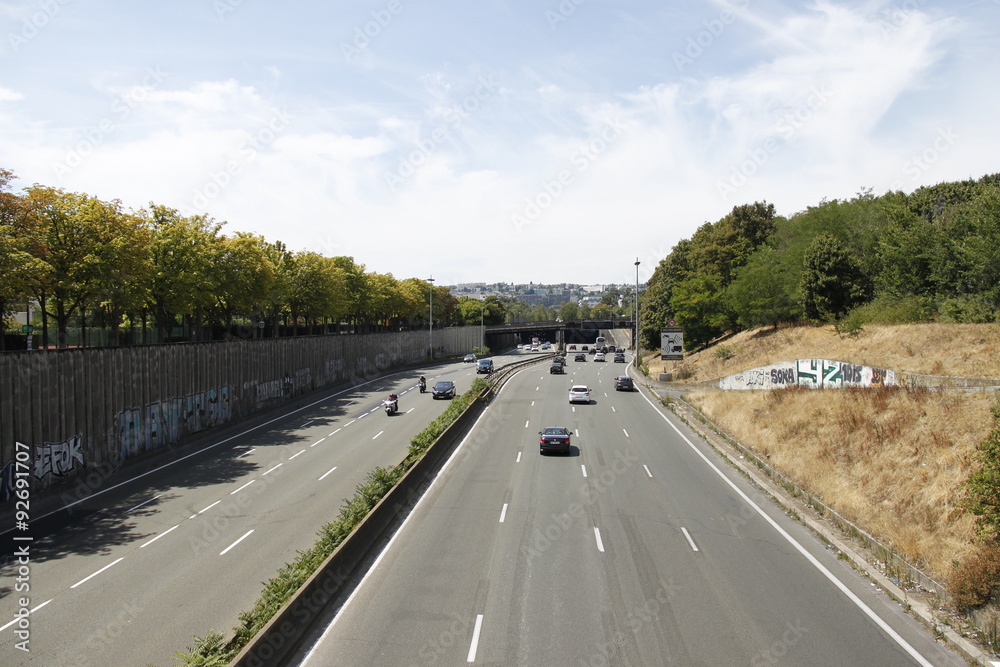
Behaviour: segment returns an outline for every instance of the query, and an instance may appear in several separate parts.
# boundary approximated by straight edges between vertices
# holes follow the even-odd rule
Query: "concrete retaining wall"
[[[127,462],[156,453],[205,430],[262,412],[308,393],[384,372],[394,366],[418,363],[427,355],[428,332],[422,331],[360,335],[337,335],[114,348],[94,348],[0,353],[0,505],[10,502],[17,442],[31,448],[33,496],[95,473],[106,474]],[[479,326],[435,330],[433,340],[441,355],[464,355],[481,342]]]
[[[894,371],[837,361],[812,359],[804,359],[777,363],[748,370],[722,378],[718,382],[719,388],[727,390],[768,390],[792,386],[819,388],[894,386],[898,383]]]

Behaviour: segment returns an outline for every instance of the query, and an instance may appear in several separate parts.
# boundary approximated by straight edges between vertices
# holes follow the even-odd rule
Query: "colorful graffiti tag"
[[[837,361],[813,359],[804,359],[794,361],[782,362],[748,370],[720,379],[719,388],[729,390],[767,390],[791,386],[820,388],[893,386],[897,383],[894,371]]]
[[[230,387],[224,386],[208,391],[149,404],[141,408],[133,408],[122,411],[116,417],[120,456],[124,459],[142,452],[158,448],[179,441],[183,436],[229,421],[232,412]]]

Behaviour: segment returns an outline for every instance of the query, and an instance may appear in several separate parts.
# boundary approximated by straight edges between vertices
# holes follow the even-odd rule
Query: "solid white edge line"
[[[500,514],[499,523],[503,523],[505,519],[506,511],[507,513],[508,504],[504,503]]]
[[[477,651],[480,637],[483,618],[483,614],[478,614],[476,618],[473,634],[469,651],[467,658],[467,663],[475,663]]]
[[[220,556],[224,555],[233,548],[254,532],[254,529],[251,529],[225,549],[219,554]]]
[[[124,557],[121,557],[116,560],[100,569],[87,577],[70,586],[71,589],[74,589],[79,586],[100,574],[124,559]]]
[[[246,488],[250,485],[256,481],[257,480],[252,480],[235,490],[230,493],[229,495],[233,495]]]
[[[179,527],[179,524],[177,524],[156,536],[140,546],[139,549],[144,548]]]
[[[595,526],[594,530],[597,546],[600,552],[604,553],[605,551],[604,545],[601,536],[599,528]]]
[[[391,549],[397,538],[402,534],[424,500],[434,488],[440,478],[462,450],[471,435],[476,429],[479,423],[489,412],[488,406],[476,421],[472,428],[455,449],[431,481],[420,498],[402,523],[383,548],[341,607],[337,611],[333,619],[300,663],[300,667],[302,667],[308,663],[316,648],[321,645],[341,617],[343,610],[347,608],[386,555]]]
[[[830,571],[822,564],[748,496],[696,447],[670,419],[643,393],[642,395],[653,408],[695,453],[761,517],[768,523],[824,576],[840,590],[853,603],[891,638],[920,664],[926,667],[932,667],[932,663],[927,660]]]
[[[699,550],[693,539],[685,527],[681,527],[682,532],[687,540],[690,546],[694,552],[698,552]]]
[[[327,476],[337,469],[337,467],[335,466],[319,478],[317,481],[321,481]]]

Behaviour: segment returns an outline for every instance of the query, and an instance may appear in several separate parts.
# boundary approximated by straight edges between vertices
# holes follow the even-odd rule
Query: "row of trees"
[[[46,346],[50,320],[55,324],[58,345],[65,346],[70,321],[108,329],[111,344],[118,344],[121,330],[141,322],[144,333],[148,321],[162,332],[182,323],[196,340],[211,337],[212,328],[233,331],[238,324],[247,325],[258,336],[258,322],[267,322],[276,333],[279,325],[349,324],[355,331],[426,326],[432,289],[435,323],[455,323],[461,302],[447,289],[416,278],[398,280],[391,275],[370,272],[347,256],[329,258],[311,251],[290,252],[284,245],[250,233],[222,234],[223,224],[204,216],[181,216],[176,210],[155,204],[140,211],[125,211],[120,203],[35,184],[18,194],[8,190],[13,173],[0,169],[0,317],[5,317],[30,298],[40,306]],[[502,308],[488,308],[488,323],[505,316]],[[475,323],[481,316],[477,304]]]
[[[695,348],[728,331],[795,321],[837,322],[841,327],[857,327],[864,323],[940,320],[971,322],[995,321],[1000,310],[1000,173],[973,180],[946,183],[918,189],[914,193],[890,192],[878,197],[866,190],[850,200],[825,201],[787,218],[776,216],[774,206],[765,202],[737,206],[719,221],[702,225],[691,238],[680,241],[658,265],[642,299],[642,341],[649,349],[660,347],[660,329],[672,318],[685,330],[685,343]]]

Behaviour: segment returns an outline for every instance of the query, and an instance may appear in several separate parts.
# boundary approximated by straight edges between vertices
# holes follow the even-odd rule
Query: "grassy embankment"
[[[948,583],[957,564],[972,556],[976,519],[960,508],[966,481],[975,466],[975,452],[991,428],[990,407],[1000,398],[994,392],[962,391],[781,390],[772,392],[737,392],[703,391],[691,393],[687,399],[743,443],[769,458],[770,463],[937,579]],[[692,373],[686,383],[707,381],[761,365],[802,358],[822,358],[922,374],[1000,378],[1000,325],[925,325],[869,326],[857,337],[839,337],[831,327],[800,327],[744,332],[682,361],[683,371]],[[661,371],[664,363],[653,357],[648,361],[651,374]]]

